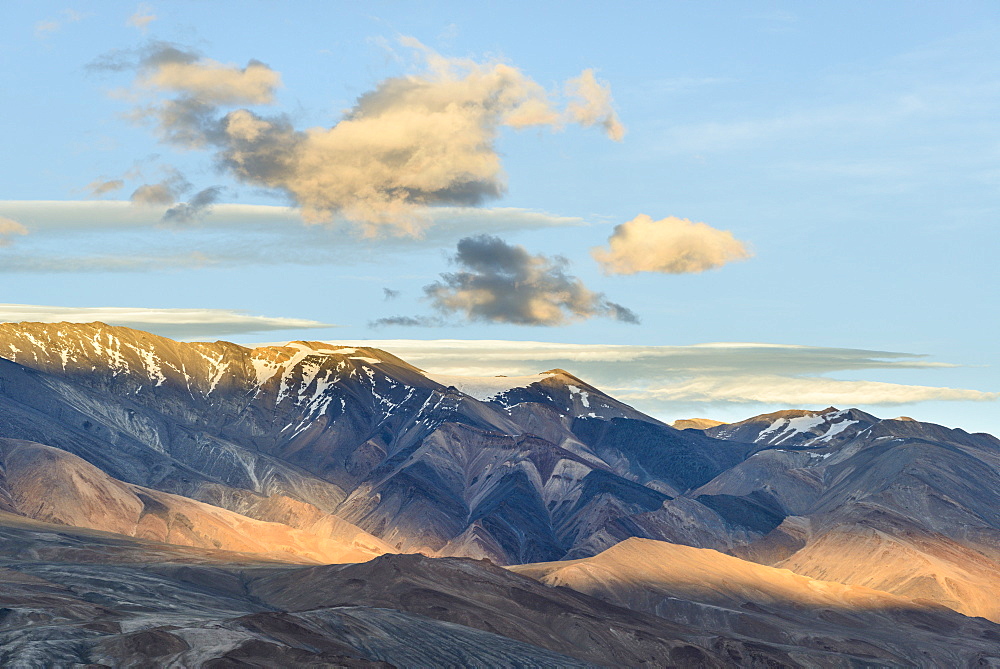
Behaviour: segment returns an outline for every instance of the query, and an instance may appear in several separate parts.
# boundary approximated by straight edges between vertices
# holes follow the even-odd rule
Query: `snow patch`
[[[837,435],[843,432],[853,425],[857,424],[861,421],[849,421],[845,420],[831,425],[830,429],[821,437],[815,441],[828,441]]]
[[[812,414],[789,419],[785,418],[780,418],[775,421],[765,430],[760,433],[757,442],[765,442],[776,445],[790,438],[799,433],[806,432],[826,422],[826,416],[822,414]]]
[[[585,391],[574,385],[568,384],[567,387],[572,395],[579,395],[582,405],[587,408],[590,408],[589,397],[589,393]]]

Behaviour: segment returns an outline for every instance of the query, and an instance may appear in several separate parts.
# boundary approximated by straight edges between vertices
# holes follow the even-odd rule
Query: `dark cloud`
[[[148,70],[165,63],[194,63],[201,57],[197,52],[183,49],[169,42],[154,40],[150,40],[141,47],[134,49],[118,49],[109,51],[99,56],[85,66],[86,71],[98,73],[103,72],[118,72],[136,70]]]
[[[608,301],[606,304],[611,312],[611,316],[616,320],[631,324],[640,324],[640,318],[635,312],[620,304]]]
[[[461,267],[461,271],[441,275],[441,280],[424,288],[425,293],[437,310],[446,314],[460,314],[473,321],[553,326],[598,316],[607,317],[628,323],[638,323],[638,317],[625,307],[607,300],[603,294],[590,291],[579,278],[566,274],[568,263],[564,258],[530,254],[524,247],[508,244],[498,237],[484,235],[460,240],[453,261]]]
[[[446,323],[441,319],[436,317],[420,316],[415,317],[411,316],[395,316],[391,317],[382,318],[369,322],[369,327],[374,328],[379,328],[389,326],[418,327],[439,327]]]
[[[386,301],[395,299],[402,295],[400,291],[387,288],[383,288],[384,298]]]
[[[186,202],[177,204],[166,211],[162,220],[166,223],[190,223],[201,217],[214,204],[218,201],[224,189],[218,186],[214,186],[202,190],[197,193]]]

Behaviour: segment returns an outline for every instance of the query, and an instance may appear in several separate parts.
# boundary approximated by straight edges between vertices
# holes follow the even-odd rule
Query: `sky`
[[[779,409],[855,406],[881,417],[903,416],[1000,435],[1000,302],[997,298],[1000,218],[1000,5],[994,2],[633,2],[627,3],[501,2],[6,2],[0,4],[0,321],[104,321],[186,340],[365,342],[436,373],[525,375],[558,366],[664,420],[703,416],[728,422]]]

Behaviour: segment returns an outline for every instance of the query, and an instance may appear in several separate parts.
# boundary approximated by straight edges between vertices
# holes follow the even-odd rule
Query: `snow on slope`
[[[556,374],[547,372],[539,374],[526,376],[503,376],[483,377],[425,374],[430,379],[445,386],[451,386],[463,393],[481,401],[488,401],[500,394],[516,388],[523,388]]]

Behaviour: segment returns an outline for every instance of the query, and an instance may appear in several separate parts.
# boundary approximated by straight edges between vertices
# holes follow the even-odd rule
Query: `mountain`
[[[839,411],[831,408],[821,412],[779,412],[705,430],[713,436],[749,439],[768,446],[692,493],[700,500],[704,495],[770,505],[783,520],[768,535],[733,552],[769,564],[789,568],[800,574],[912,596],[932,599],[962,612],[1000,621],[1000,500],[1000,440],[985,434],[974,434],[910,420],[883,420],[856,410]]]
[[[890,667],[921,663],[887,628],[942,665],[993,660],[1000,632],[1000,439],[906,419],[882,419],[859,410],[784,411],[730,424],[694,423],[681,430],[641,413],[563,369],[518,377],[447,377],[425,372],[380,349],[304,341],[252,349],[225,342],[182,343],[130,329],[94,324],[0,324],[0,539],[0,575],[14,592],[0,607],[0,630],[18,662],[31,664],[34,650],[68,662],[204,664],[210,662],[281,664],[497,664],[507,639],[511,661],[534,667],[571,663],[624,664],[846,666],[876,660]],[[579,589],[586,602],[498,567],[507,565],[552,584]],[[194,583],[195,592],[157,602],[153,593],[178,591]],[[930,629],[952,630],[962,642],[950,647]],[[208,647],[209,629],[225,629],[226,644]],[[148,580],[148,591],[131,589],[131,579]]]
[[[205,502],[259,520],[305,529],[329,514],[357,526],[400,551],[490,558],[501,563],[517,563],[591,554],[618,540],[620,531],[608,527],[633,515],[654,511],[692,485],[703,483],[746,456],[747,446],[672,430],[560,369],[521,379],[437,380],[387,352],[306,341],[251,349],[224,342],[181,343],[130,329],[94,324],[1,324],[0,341],[0,436],[52,446],[73,453],[120,481]],[[496,389],[478,397],[461,392],[455,383]],[[662,453],[672,454],[669,464],[659,461]]]
[[[704,430],[713,427],[726,424],[724,422],[711,419],[701,418],[694,418],[690,419],[683,419],[675,420],[670,426],[680,430],[689,429],[693,429]]]

